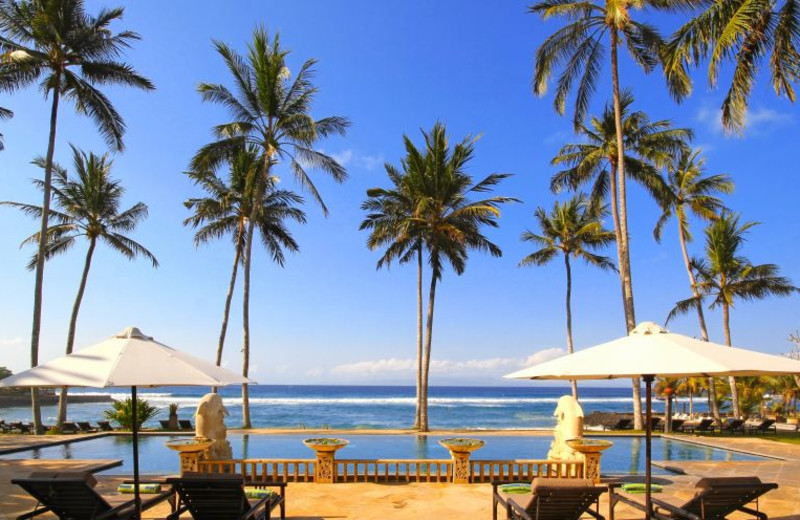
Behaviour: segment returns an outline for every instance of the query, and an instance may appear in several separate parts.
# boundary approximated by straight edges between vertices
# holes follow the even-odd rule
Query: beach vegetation
[[[615,241],[615,233],[603,227],[603,218],[608,215],[607,205],[591,203],[582,193],[563,203],[555,202],[553,209],[549,213],[543,208],[539,206],[533,214],[539,229],[537,234],[529,230],[524,232],[521,237],[522,242],[530,242],[540,248],[520,260],[519,266],[541,266],[547,264],[559,256],[563,257],[566,273],[566,336],[568,354],[574,353],[572,329],[572,310],[571,303],[572,285],[571,258],[580,259],[590,265],[606,270],[616,271],[616,267],[610,258],[597,254],[593,251],[604,248]],[[577,382],[573,380],[571,384],[573,397],[578,398]]]
[[[148,215],[148,206],[140,201],[124,211],[120,207],[122,197],[125,191],[120,181],[111,177],[113,162],[107,154],[99,156],[91,152],[87,153],[72,145],[74,175],[70,176],[65,168],[57,163],[52,164],[53,173],[52,188],[54,208],[49,211],[50,222],[47,229],[45,259],[49,260],[70,250],[80,238],[85,239],[88,243],[84,264],[70,318],[66,344],[66,354],[72,354],[79,314],[95,252],[98,243],[104,244],[131,261],[141,256],[149,260],[154,268],[158,267],[158,260],[149,250],[128,236]],[[40,206],[16,202],[2,202],[0,204],[12,206],[35,218],[39,219],[45,210]],[[58,427],[66,420],[68,388],[62,388],[60,393],[57,420]],[[23,241],[23,245],[37,245],[40,241],[40,236],[37,232]],[[36,251],[28,264],[28,269],[34,269],[39,259]],[[38,166],[44,168],[47,164],[45,158],[39,157],[33,161]],[[33,181],[38,189],[44,189],[44,182],[38,179]]]
[[[123,150],[124,120],[98,86],[118,85],[148,90],[154,89],[152,82],[135,71],[131,65],[117,60],[127,47],[140,38],[137,33],[127,30],[116,33],[109,26],[123,17],[124,8],[101,9],[95,16],[86,13],[83,0],[5,0],[0,3],[0,92],[13,93],[38,81],[38,87],[51,102],[47,150],[44,160],[43,201],[35,276],[34,303],[31,338],[31,368],[38,365],[42,307],[44,262],[46,255],[51,196],[52,176],[59,108],[62,100],[73,103],[76,112],[91,119],[110,148],[119,151]],[[37,389],[32,389],[32,414],[36,434],[43,434],[43,429]]]
[[[133,421],[132,410],[133,401],[131,397],[120,400],[113,400],[112,405],[112,409],[103,411],[103,415],[107,420],[116,422],[123,430],[132,430]],[[137,397],[137,429],[140,429],[143,423],[155,418],[160,413],[160,409],[148,402],[147,400]]]
[[[287,61],[289,51],[282,46],[279,34],[270,37],[264,28],[259,27],[254,30],[247,55],[243,56],[223,42],[215,41],[214,45],[233,81],[233,90],[222,84],[200,83],[197,88],[203,100],[222,106],[229,112],[230,120],[214,127],[213,132],[216,140],[199,149],[191,161],[191,171],[213,171],[220,164],[229,159],[234,151],[250,144],[257,149],[262,166],[252,170],[253,178],[248,180],[253,194],[243,250],[243,359],[242,374],[247,378],[250,364],[250,280],[253,238],[262,202],[275,178],[272,167],[285,161],[298,184],[316,200],[326,215],[328,210],[307,169],[312,168],[327,173],[334,181],[343,182],[347,177],[347,171],[337,160],[316,148],[320,140],[331,135],[344,135],[350,123],[345,117],[336,116],[314,119],[311,115],[311,107],[318,90],[313,81],[315,59],[305,61],[294,74]],[[242,387],[243,428],[252,428],[247,384]]]

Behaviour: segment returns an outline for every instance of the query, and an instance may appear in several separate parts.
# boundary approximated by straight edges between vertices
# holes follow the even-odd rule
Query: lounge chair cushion
[[[703,492],[720,486],[731,485],[757,485],[762,483],[758,477],[752,476],[746,477],[708,477],[702,478],[695,484],[696,491],[695,496]]]
[[[60,480],[69,479],[84,480],[89,487],[93,488],[96,486],[97,482],[96,478],[89,472],[80,472],[76,471],[70,472],[48,472],[40,471],[38,472],[33,472],[28,475],[28,478],[33,479],[47,479]]]
[[[157,483],[152,483],[140,482],[139,486],[139,490],[140,494],[155,494],[161,492],[161,485]],[[124,494],[134,494],[134,483],[123,483],[118,486],[117,491]]]
[[[589,488],[594,486],[593,480],[585,479],[551,478],[535,478],[531,485],[531,493],[528,495],[520,495],[512,496],[515,502],[526,509],[532,506],[534,499],[537,494],[541,494],[553,489],[576,488]]]
[[[254,499],[259,500],[266,497],[269,497],[278,494],[271,490],[261,488],[249,487],[245,487],[245,496],[249,499]]]

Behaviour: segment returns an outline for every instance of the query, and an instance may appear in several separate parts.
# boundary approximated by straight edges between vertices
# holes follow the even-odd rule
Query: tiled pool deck
[[[352,519],[374,520],[387,518],[406,519],[429,518],[450,519],[491,519],[491,486],[487,484],[455,485],[449,484],[343,484],[323,485],[292,483],[287,490],[287,516],[293,520]],[[693,483],[699,476],[758,475],[762,480],[778,482],[781,488],[766,495],[761,503],[761,510],[767,512],[772,520],[800,520],[800,445],[780,443],[755,437],[716,437],[678,436],[682,440],[689,440],[720,448],[737,450],[770,457],[777,457],[782,460],[738,462],[670,462],[669,466],[687,474],[659,478],[667,485],[668,493],[682,499],[693,495]],[[30,510],[35,503],[17,487],[9,483],[12,478],[37,470],[90,469],[105,461],[0,460],[0,519],[11,519]],[[56,441],[61,439],[16,435],[0,437],[0,450],[16,447],[32,447],[39,441]],[[617,516],[618,520],[639,519],[642,514],[618,505]],[[112,491],[118,479],[102,476],[100,486]],[[158,509],[145,516],[149,518],[163,518],[167,511]],[[601,514],[607,514],[607,499],[601,504]],[[730,520],[744,519],[749,517],[733,515]],[[508,432],[517,435],[531,432]],[[43,514],[40,518],[54,518]]]

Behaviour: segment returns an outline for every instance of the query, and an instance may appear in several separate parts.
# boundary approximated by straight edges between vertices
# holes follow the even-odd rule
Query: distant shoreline
[[[29,394],[22,394],[20,395],[4,395],[0,396],[0,409],[13,407],[28,406],[31,404],[31,398]],[[107,394],[99,395],[68,395],[68,404],[79,403],[101,403],[114,401],[112,396]],[[40,403],[43,405],[56,405],[58,402],[58,395],[40,395]]]

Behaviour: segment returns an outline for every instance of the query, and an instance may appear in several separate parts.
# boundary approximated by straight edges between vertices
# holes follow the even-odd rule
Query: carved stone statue
[[[199,404],[195,415],[196,425],[196,435],[200,437],[204,437],[215,441],[209,449],[207,457],[212,460],[223,460],[232,458],[232,450],[229,441],[227,441],[227,431],[223,418],[229,414],[223,403],[219,394],[213,393],[209,393],[202,398]]]
[[[569,395],[565,395],[560,398],[554,414],[557,418],[557,424],[554,430],[554,439],[551,444],[551,448],[548,454],[548,459],[553,460],[583,460],[583,456],[579,453],[568,446],[565,441],[570,439],[583,437],[583,423],[584,413],[581,406],[575,398]]]

